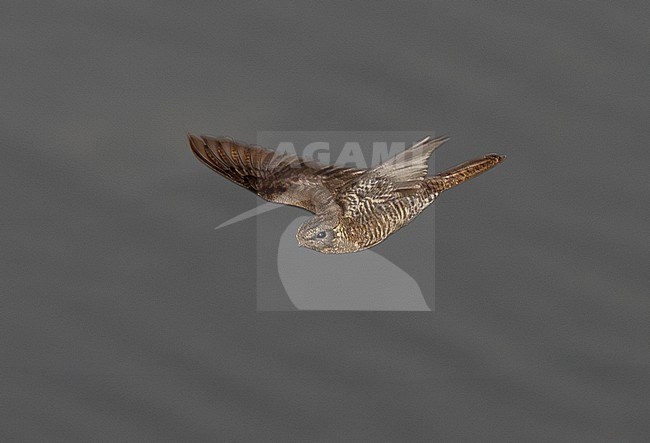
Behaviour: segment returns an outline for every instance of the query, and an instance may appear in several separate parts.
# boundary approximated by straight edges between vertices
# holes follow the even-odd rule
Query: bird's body
[[[377,201],[373,207],[368,207],[364,210],[351,211],[341,218],[341,224],[347,228],[340,233],[347,239],[346,243],[352,245],[352,250],[362,250],[373,246],[378,243],[410,222],[435,200],[438,195],[435,190],[429,188],[425,182],[421,187],[411,194],[397,198],[390,198],[385,201]]]
[[[230,139],[189,135],[190,145],[196,156],[209,167],[234,182],[254,192],[266,200],[300,207],[314,213],[314,217],[303,224],[296,235],[299,245],[325,253],[347,253],[360,251],[376,245],[411,221],[437,198],[440,193],[488,170],[500,163],[505,157],[492,154],[462,164],[432,177],[427,177],[427,161],[433,151],[445,142],[447,138],[425,139],[373,169],[366,170],[323,164],[284,154],[280,155],[271,150],[236,142]]]

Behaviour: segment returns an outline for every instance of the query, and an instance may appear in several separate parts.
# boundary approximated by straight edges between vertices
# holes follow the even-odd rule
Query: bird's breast
[[[434,201],[434,196],[422,195],[416,195],[387,201],[373,207],[371,211],[365,211],[354,218],[341,219],[342,232],[348,242],[356,246],[360,250],[374,246],[410,222],[429,205]]]

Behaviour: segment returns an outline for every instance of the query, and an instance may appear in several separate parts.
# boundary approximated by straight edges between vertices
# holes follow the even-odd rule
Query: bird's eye
[[[316,238],[320,239],[325,238],[327,234],[326,235],[326,231],[321,231],[316,234]]]

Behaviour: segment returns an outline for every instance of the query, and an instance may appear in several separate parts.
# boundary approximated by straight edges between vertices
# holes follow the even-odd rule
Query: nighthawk
[[[235,183],[254,192],[263,199],[306,209],[315,215],[299,227],[296,237],[299,245],[324,253],[348,253],[360,251],[376,245],[407,224],[436,199],[440,193],[464,182],[492,168],[504,160],[505,156],[490,154],[461,164],[433,176],[427,176],[428,168],[427,162],[433,151],[447,141],[448,137],[426,138],[374,168],[365,170],[342,166],[323,164],[296,156],[277,153],[271,150],[235,141],[229,138],[199,137],[188,134],[191,149],[202,163]]]

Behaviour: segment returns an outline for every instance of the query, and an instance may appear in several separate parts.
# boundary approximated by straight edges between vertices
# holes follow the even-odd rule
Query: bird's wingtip
[[[186,132],[186,136],[189,142],[192,144],[202,143],[203,142],[203,138],[199,136],[193,134],[189,132]]]

